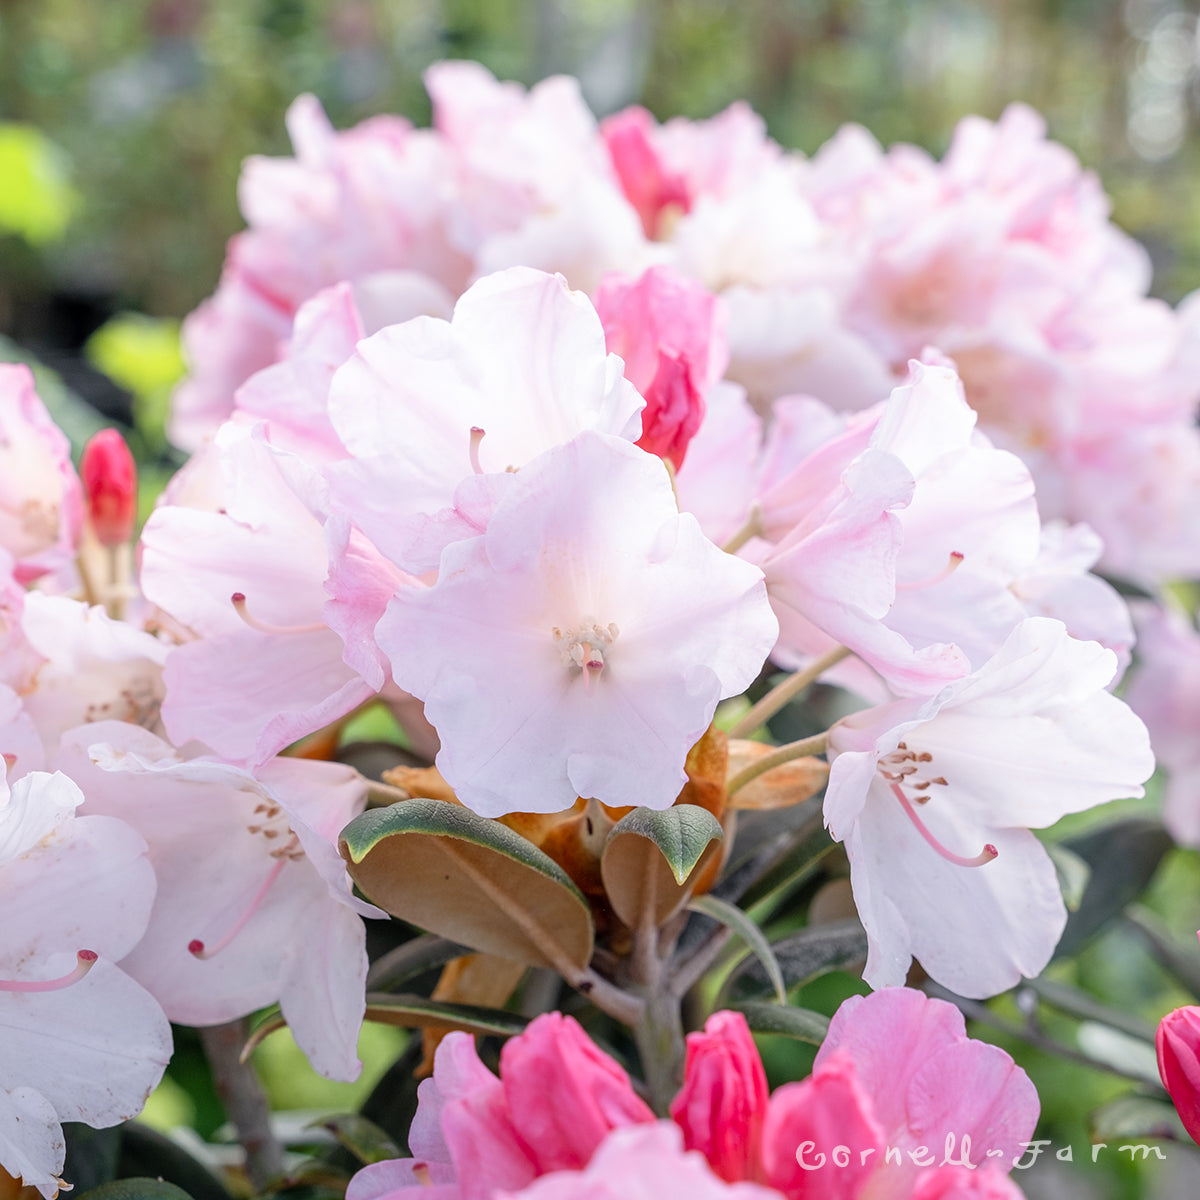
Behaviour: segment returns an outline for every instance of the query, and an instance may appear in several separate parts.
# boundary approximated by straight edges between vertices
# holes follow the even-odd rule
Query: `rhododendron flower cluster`
[[[1002,1050],[966,1037],[961,1016],[954,1007],[903,988],[850,1000],[837,1012],[810,1078],[769,1093],[763,1067],[743,1017],[720,1011],[688,1039],[687,1065],[682,1088],[669,1107],[672,1124],[657,1123],[619,1066],[595,1047],[572,1018],[547,1013],[503,1047],[498,1079],[480,1061],[469,1037],[452,1033],[439,1048],[432,1078],[422,1084],[410,1140],[415,1158],[378,1163],[358,1173],[347,1192],[348,1200],[415,1200],[431,1184],[440,1197],[567,1196],[597,1182],[617,1196],[623,1179],[646,1172],[656,1181],[689,1179],[701,1195],[798,1200],[816,1196],[931,1195],[950,1184],[965,1196],[1021,1196],[1004,1178],[1020,1158],[1037,1119],[1038,1102],[1032,1083]]]
[[[1100,187],[1025,108],[962,123],[943,161],[847,128],[809,160],[778,147],[745,104],[705,121],[657,121],[638,108],[596,122],[571,79],[504,85],[473,63],[432,68],[433,129],[385,116],[337,133],[310,96],[288,112],[295,158],[248,162],[239,195],[246,218],[216,292],[184,326],[190,374],[175,396],[172,436],[193,455],[167,486],[133,545],[134,474],[119,437],[101,434],[75,470],[25,368],[0,368],[0,432],[11,462],[0,507],[0,743],[11,791],[0,805],[0,885],[10,889],[0,1000],[15,1034],[0,1051],[0,1169],[51,1198],[64,1163],[61,1121],[109,1124],[134,1114],[170,1057],[167,1022],[227,1029],[274,1005],[255,1038],[286,1023],[315,1071],[353,1080],[363,1016],[422,1027],[427,1068],[405,1158],[374,1163],[350,1182],[349,1200],[665,1195],[1006,1200],[1021,1194],[1007,1176],[1038,1119],[1034,1086],[1004,1051],[968,1037],[960,1009],[903,983],[983,1001],[1043,972],[1068,921],[1057,863],[1035,831],[1110,801],[1139,796],[1155,765],[1145,725],[1114,691],[1135,649],[1129,609],[1104,572],[1157,593],[1174,574],[1200,573],[1194,498],[1196,320],[1148,298],[1144,254],[1110,224]],[[1149,600],[1137,615],[1145,646],[1129,692],[1173,772],[1166,821],[1180,841],[1197,842],[1187,679],[1161,690],[1196,636]],[[758,985],[746,963],[723,962],[725,996],[769,1028],[821,1042],[812,1073],[771,1093],[744,1014],[721,1010],[695,1031],[730,930],[750,943],[779,1004],[744,998]],[[796,1015],[779,938],[802,937],[817,972],[850,967],[868,988],[832,1015]],[[537,985],[526,988],[524,1033],[510,1008],[528,966],[569,987],[596,1036],[637,1053],[637,1082]],[[822,906],[796,880],[845,887],[852,891],[854,953],[832,946]],[[42,1045],[70,1027],[85,1049],[74,1073]],[[463,1029],[509,1035],[492,1073]],[[363,747],[354,729],[387,711],[392,740]],[[370,965],[365,917],[391,949]],[[396,991],[438,966],[430,996]]]

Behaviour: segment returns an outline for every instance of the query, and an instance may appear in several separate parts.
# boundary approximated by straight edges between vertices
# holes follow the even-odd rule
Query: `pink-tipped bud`
[[[1156,1046],[1160,1076],[1188,1133],[1200,1145],[1200,1006],[1187,1006],[1175,1010],[1164,1017],[1159,1024],[1156,1036]]]
[[[117,546],[132,540],[136,516],[137,479],[134,460],[121,434],[114,428],[99,431],[85,446],[81,460],[81,471],[90,522],[98,541],[104,546]]]
[[[715,1174],[730,1183],[757,1178],[763,1123],[768,1105],[768,1087],[764,1068],[743,1015],[725,1011],[711,1015],[703,1031],[688,1034],[686,1068],[683,1086],[669,1108],[672,1117],[683,1131],[685,1149],[701,1151]]]

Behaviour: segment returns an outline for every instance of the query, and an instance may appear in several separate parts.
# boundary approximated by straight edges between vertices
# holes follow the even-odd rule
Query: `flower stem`
[[[821,753],[827,748],[828,730],[819,734],[781,746],[751,763],[735,774],[729,781],[727,787],[727,796],[731,797],[741,788],[769,770],[800,758]]]
[[[751,506],[745,522],[721,547],[724,552],[733,554],[755,536],[761,536],[763,532],[761,516],[761,509],[758,503],[754,502]]]
[[[245,1170],[255,1192],[261,1192],[283,1171],[283,1151],[271,1128],[269,1104],[253,1066],[240,1061],[241,1049],[247,1038],[247,1024],[245,1018],[198,1030],[212,1070],[214,1086],[235,1129],[245,1155]]]
[[[847,647],[839,645],[789,677],[765,695],[741,718],[728,731],[731,737],[743,737],[753,732],[815,681],[826,671],[852,653]]]

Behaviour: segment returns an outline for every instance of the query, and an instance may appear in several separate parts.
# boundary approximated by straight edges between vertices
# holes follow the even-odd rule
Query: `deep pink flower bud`
[[[553,1011],[536,1018],[521,1036],[508,1041],[501,1052],[500,1077],[518,1135],[530,1150],[539,1173],[586,1167],[595,1151],[613,1128],[655,1120],[654,1114],[636,1094],[624,1069],[595,1045],[575,1020]]]
[[[116,546],[132,540],[136,516],[137,477],[134,460],[121,434],[115,428],[108,428],[94,435],[84,448],[81,460],[81,474],[86,496],[88,516],[98,541],[104,546]]]
[[[690,191],[686,178],[666,165],[652,139],[655,123],[651,114],[643,108],[634,106],[606,118],[601,124],[601,131],[622,191],[641,219],[646,237],[653,239],[662,232],[659,227],[664,214],[671,208],[684,215],[691,207]]]
[[[759,1164],[762,1127],[768,1103],[768,1086],[762,1062],[743,1015],[726,1011],[711,1015],[702,1033],[688,1034],[685,1080],[669,1111],[683,1131],[685,1148],[702,1152],[716,1174],[729,1182],[760,1179]]]
[[[1160,1075],[1190,1136],[1200,1145],[1200,1006],[1186,1006],[1175,1010],[1164,1017],[1159,1024],[1156,1037],[1157,1056]]]
[[[728,351],[716,299],[700,285],[662,266],[651,268],[636,280],[615,274],[605,277],[593,299],[604,327],[607,350],[625,360],[625,376],[647,400],[642,415],[643,433],[637,444],[646,451],[671,460],[677,470],[682,464],[688,443],[699,428],[705,412],[704,394],[723,374],[728,361]]]

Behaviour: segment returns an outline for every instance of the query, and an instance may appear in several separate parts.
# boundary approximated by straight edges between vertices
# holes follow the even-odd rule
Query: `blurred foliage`
[[[1190,194],[1200,143],[1190,132],[1197,96],[1196,17],[1168,0],[1012,0],[1000,6],[949,0],[898,5],[881,0],[743,0],[284,0],[0,0],[0,117],[42,130],[61,151],[82,204],[68,236],[41,252],[0,238],[0,328],[26,341],[44,333],[29,302],[36,293],[57,290],[96,296],[109,306],[179,317],[215,288],[226,239],[240,227],[235,187],[242,159],[252,153],[287,153],[284,111],[297,92],[315,91],[339,127],[384,110],[429,120],[419,73],[432,61],[447,56],[478,58],[499,75],[531,82],[555,70],[576,72],[598,113],[640,100],[659,115],[707,116],[739,97],[750,100],[780,141],[811,153],[845,121],[864,123],[883,143],[908,139],[941,152],[957,119],[969,111],[995,117],[1009,100],[1025,99],[1046,113],[1052,133],[1102,173],[1123,224],[1147,242],[1161,265],[1160,291],[1173,299],[1200,281],[1200,226]],[[27,233],[42,243],[61,229],[67,175],[41,142],[33,174],[59,191]]]

